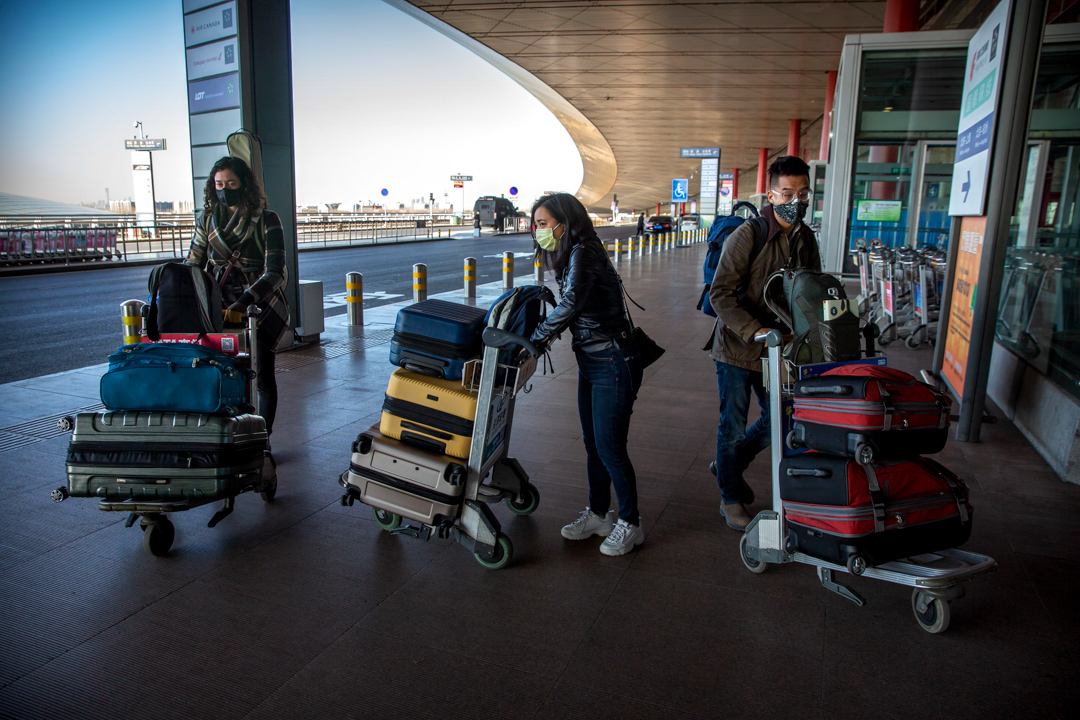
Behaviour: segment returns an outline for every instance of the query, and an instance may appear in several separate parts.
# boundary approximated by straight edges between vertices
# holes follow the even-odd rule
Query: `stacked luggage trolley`
[[[893,250],[878,243],[868,248],[864,246],[857,247],[852,254],[859,269],[860,283],[860,310],[863,317],[879,326],[881,332],[878,342],[883,346],[902,338],[909,349],[916,349],[936,337],[941,295],[946,269],[946,253],[939,248],[927,247],[917,249],[904,247]]]
[[[258,307],[249,305],[246,328],[218,333],[162,334],[156,343],[144,342],[123,346],[110,359],[110,372],[117,373],[103,386],[102,399],[111,410],[62,418],[58,423],[61,430],[74,430],[67,457],[68,484],[51,492],[56,503],[70,497],[95,497],[100,511],[128,513],[125,528],[139,521],[145,551],[158,557],[168,554],[176,533],[169,515],[223,500],[223,505],[207,524],[212,528],[233,511],[236,496],[246,492],[258,492],[266,503],[272,502],[277,490],[276,464],[269,453],[265,419],[259,415],[256,374],[259,368],[256,337]],[[209,385],[193,383],[187,373],[207,373],[220,377],[220,397],[236,403],[214,412],[185,412],[119,408],[137,406],[124,401],[161,371],[175,375],[174,392],[187,403],[198,402],[197,395]],[[206,398],[214,403],[218,396],[212,391]]]
[[[769,393],[773,508],[757,513],[740,540],[740,555],[747,570],[762,574],[770,564],[795,562],[814,566],[823,587],[862,606],[866,602],[856,591],[835,580],[835,573],[849,573],[912,587],[911,605],[919,626],[930,633],[944,632],[950,622],[949,602],[964,596],[965,582],[997,568],[993,558],[956,548],[969,538],[972,511],[963,482],[935,462],[919,457],[897,460],[906,448],[915,453],[940,451],[947,436],[949,403],[911,403],[907,410],[894,412],[893,399],[904,393],[884,391],[885,381],[871,380],[862,385],[877,400],[862,403],[859,385],[844,377],[845,370],[867,361],[833,364],[838,370],[797,384],[801,369],[782,356],[783,336],[775,330],[754,339],[767,343],[766,377]],[[834,430],[808,423],[788,429],[784,421],[791,403],[796,403],[796,420],[799,414],[796,387],[804,401],[835,413],[869,412],[871,404],[884,408],[886,433]],[[922,433],[907,425],[914,414],[933,419]],[[864,410],[841,408],[842,402],[821,402],[826,398],[846,400]],[[795,454],[808,446],[820,451]],[[890,429],[891,417],[898,423]]]
[[[405,308],[399,315],[390,359],[399,367],[391,377],[380,423],[359,434],[352,447],[350,466],[338,479],[345,491],[340,504],[350,507],[357,500],[371,507],[377,524],[385,531],[426,541],[433,536],[453,539],[471,551],[479,563],[490,570],[504,568],[512,559],[513,547],[489,505],[504,501],[513,513],[527,516],[539,506],[539,493],[518,461],[508,455],[516,398],[536,370],[538,351],[527,339],[506,329],[520,287],[496,301],[486,319],[483,311],[433,299]]]

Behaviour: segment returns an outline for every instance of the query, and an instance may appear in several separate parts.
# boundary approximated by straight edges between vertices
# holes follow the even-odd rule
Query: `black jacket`
[[[557,335],[569,327],[573,340],[572,348],[588,353],[596,352],[616,346],[627,347],[632,340],[632,330],[624,305],[619,277],[610,262],[603,244],[595,237],[584,240],[572,249],[567,267],[558,279],[561,299],[557,306],[531,336],[532,341],[549,345]]]

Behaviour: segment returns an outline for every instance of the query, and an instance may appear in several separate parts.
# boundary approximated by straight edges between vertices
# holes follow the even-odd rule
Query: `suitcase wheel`
[[[154,519],[150,519],[145,516],[141,519],[140,524],[143,530],[143,547],[146,552],[154,556],[159,557],[167,555],[175,537],[175,528],[169,519],[163,514]]]
[[[382,509],[373,508],[373,515],[378,526],[382,529],[388,531],[394,530],[401,526],[402,522],[402,517],[398,515]]]
[[[523,489],[521,498],[512,497],[507,497],[505,501],[508,508],[517,515],[526,515],[530,514],[536,510],[539,504],[540,499],[538,489],[530,483],[526,483]]]
[[[912,594],[911,602],[913,611],[919,626],[924,630],[933,634],[944,632],[948,627],[951,613],[948,600],[932,596],[915,588]]]
[[[268,451],[264,457],[264,464],[262,474],[262,483],[260,487],[260,496],[264,502],[269,503],[273,502],[276,494],[277,485],[276,466],[276,461]]]
[[[494,556],[490,559],[485,559],[478,553],[474,553],[474,556],[481,565],[488,569],[496,570],[505,567],[510,561],[513,555],[513,547],[509,538],[505,535],[499,534],[497,538]]]
[[[768,563],[751,558],[748,554],[747,549],[747,542],[748,536],[744,534],[740,539],[739,546],[740,552],[740,556],[745,567],[751,572],[756,574],[760,574],[764,572],[768,569]]]
[[[860,576],[864,573],[868,566],[866,558],[860,554],[854,553],[848,556],[846,564],[849,573],[855,576]]]

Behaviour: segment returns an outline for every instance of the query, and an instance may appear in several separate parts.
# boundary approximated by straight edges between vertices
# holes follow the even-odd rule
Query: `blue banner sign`
[[[695,159],[704,158],[720,158],[720,147],[705,147],[703,148],[680,148],[680,158],[691,158]]]
[[[188,83],[190,114],[194,114],[219,110],[228,108],[239,107],[240,101],[240,88],[239,73],[234,73],[227,75]]]

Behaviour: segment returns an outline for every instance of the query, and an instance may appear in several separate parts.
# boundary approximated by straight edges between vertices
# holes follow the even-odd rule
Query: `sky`
[[[582,164],[571,137],[549,111],[519,85],[458,44],[379,0],[294,0],[291,4],[297,204],[338,202],[349,209],[355,203],[381,199],[380,189],[388,189],[387,201],[406,203],[434,192],[440,205],[446,200],[461,208],[461,190],[454,190],[448,176],[460,173],[475,177],[465,188],[465,204],[470,209],[478,195],[510,195],[510,186],[518,187],[517,205],[524,207],[546,190],[576,191],[582,178]],[[0,3],[0,156],[0,191],[70,203],[110,199],[126,199],[133,195],[130,151],[124,150],[123,139],[135,136],[134,121],[141,120],[148,136],[167,139],[167,150],[153,154],[157,200],[191,200],[191,174],[181,0],[27,0]]]

